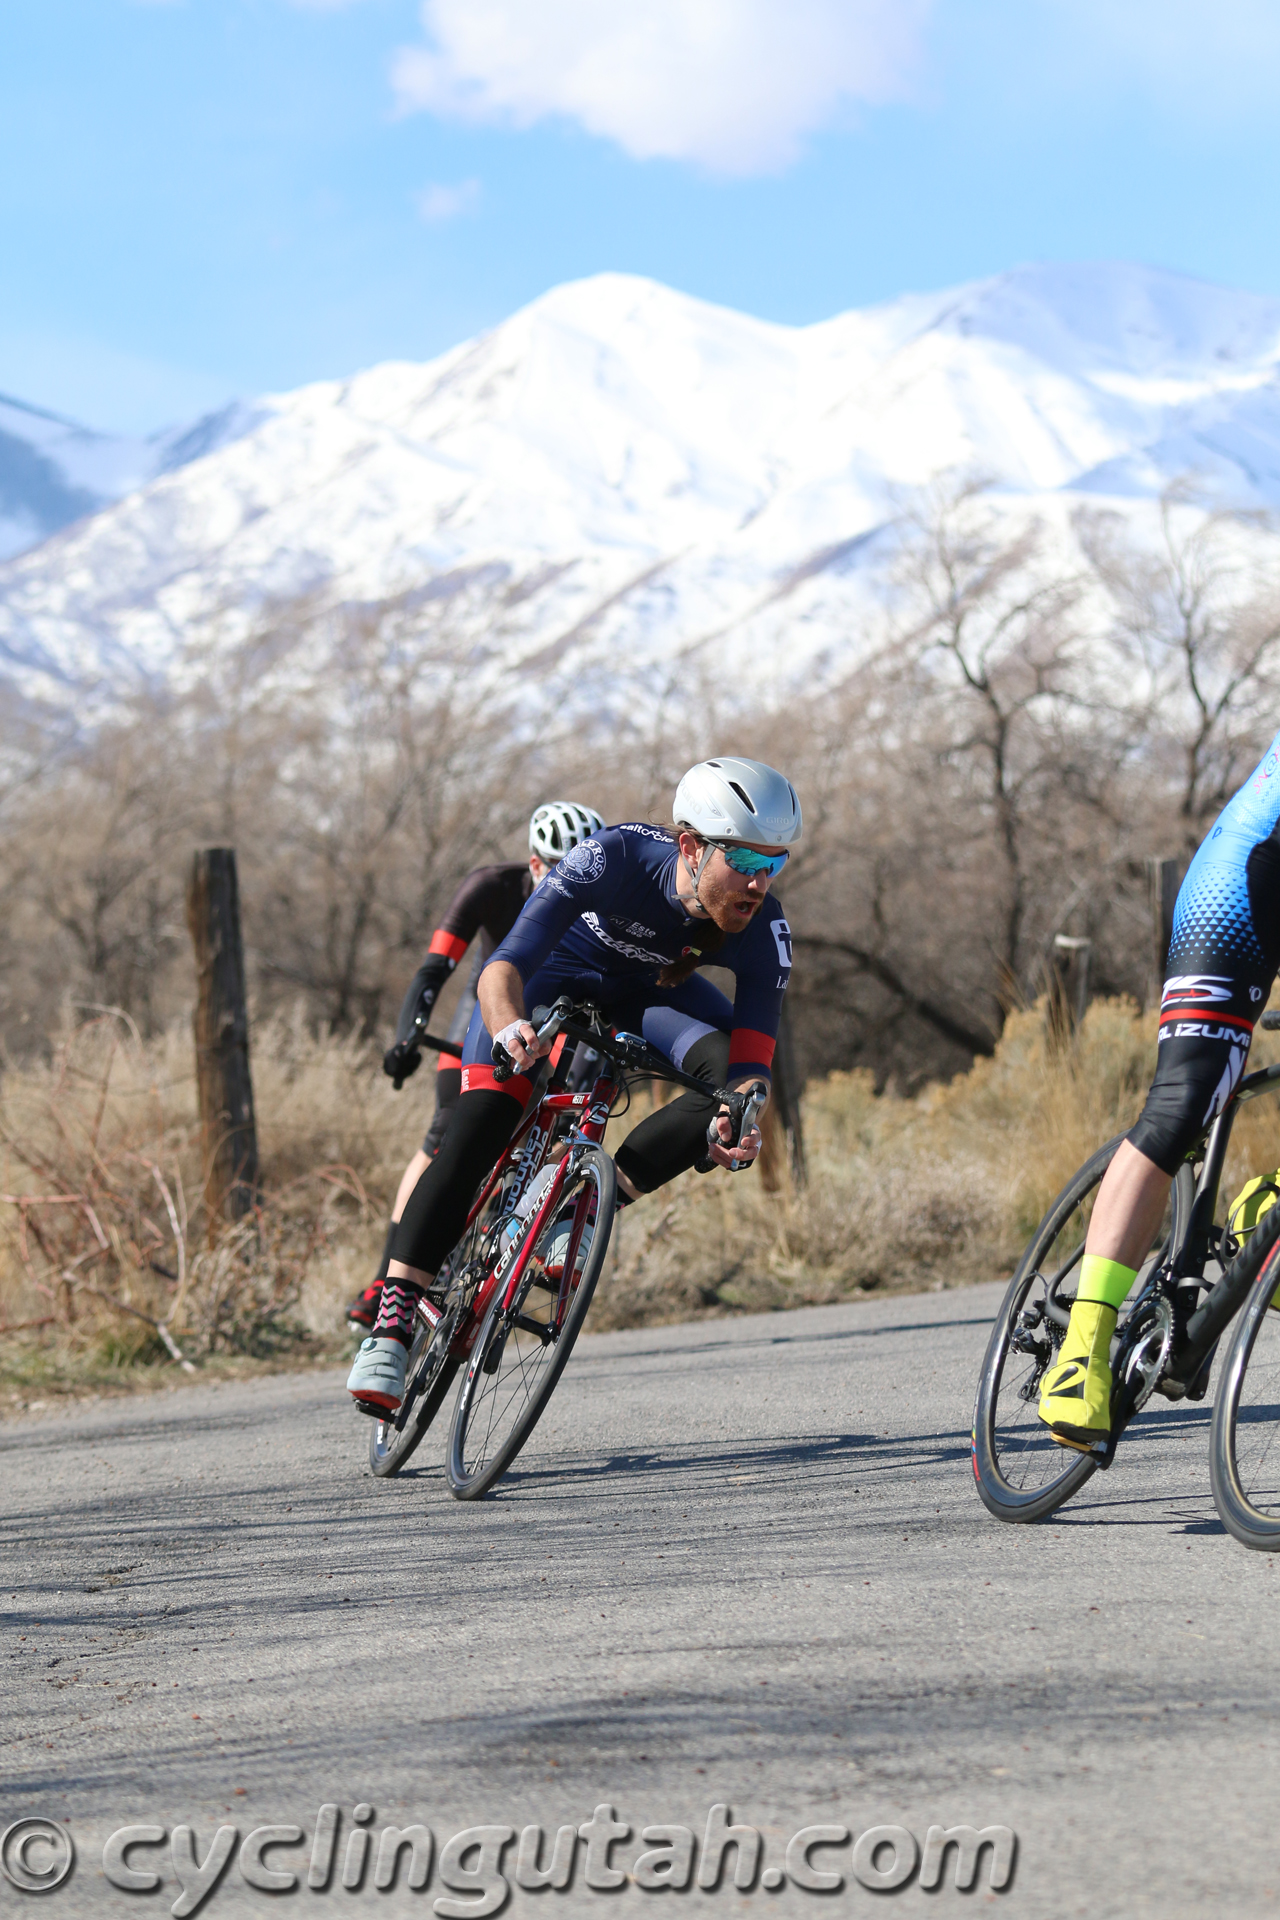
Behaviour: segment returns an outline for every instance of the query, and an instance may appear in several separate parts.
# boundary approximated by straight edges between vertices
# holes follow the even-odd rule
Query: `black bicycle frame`
[[[1219,1187],[1238,1106],[1269,1092],[1280,1092],[1280,1064],[1248,1075],[1188,1159],[1203,1146],[1204,1158],[1192,1205],[1182,1221],[1174,1187],[1174,1215],[1170,1236],[1134,1308],[1158,1287],[1176,1287],[1179,1281],[1201,1280],[1212,1249]],[[1280,1235],[1280,1203],[1269,1210],[1189,1318],[1167,1366],[1167,1377],[1186,1386],[1194,1381],[1214,1345],[1239,1310]],[[1046,1290],[1045,1315],[1065,1328],[1070,1309],[1055,1296],[1083,1254],[1083,1244]]]
[[[1238,1311],[1280,1236],[1280,1205],[1267,1212],[1186,1323],[1185,1333],[1170,1359],[1169,1376],[1186,1384],[1193,1380],[1217,1340]],[[1280,1066],[1271,1066],[1245,1077],[1235,1096],[1213,1124],[1207,1136],[1204,1162],[1185,1240],[1170,1264],[1174,1277],[1200,1277],[1209,1254],[1221,1175],[1236,1111],[1241,1103],[1280,1089]]]

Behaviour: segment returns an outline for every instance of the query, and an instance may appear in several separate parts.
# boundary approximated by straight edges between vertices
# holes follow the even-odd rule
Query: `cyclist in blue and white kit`
[[[443,1145],[421,1176],[403,1211],[373,1334],[362,1343],[347,1386],[358,1404],[381,1412],[400,1405],[416,1301],[430,1290],[442,1261],[461,1236],[475,1190],[505,1148],[534,1089],[528,1073],[549,1046],[538,1042],[526,1010],[566,994],[595,1002],[614,1026],[640,1032],[678,1067],[713,1084],[732,1088],[769,1079],[782,1001],[791,971],[791,939],[781,908],[767,891],[803,830],[800,805],[791,782],[764,763],[726,757],[701,763],[684,776],[674,799],[674,832],[637,822],[607,828],[568,852],[530,900],[480,976],[478,1005],[464,1046],[461,1097]],[[615,1157],[622,1205],[666,1183],[706,1154],[711,1101],[689,1091],[635,1127]],[[721,1112],[712,1159],[725,1167],[749,1163],[760,1151],[758,1128],[732,1149],[730,1116]],[[734,1001],[696,974],[703,963],[727,968],[736,976]],[[494,1080],[494,1042],[500,1043],[521,1071],[503,1084]]]
[[[1119,1311],[1159,1228],[1172,1178],[1198,1135],[1232,1097],[1244,1071],[1254,1028],[1280,964],[1280,734],[1259,765],[1228,804],[1196,853],[1178,896],[1161,1004],[1157,1069],[1143,1111],[1113,1160],[1101,1184],[1089,1227],[1077,1296],[1058,1360],[1043,1376],[1039,1415],[1061,1443],[1088,1451],[1105,1444],[1110,1432],[1111,1371],[1108,1351]]]

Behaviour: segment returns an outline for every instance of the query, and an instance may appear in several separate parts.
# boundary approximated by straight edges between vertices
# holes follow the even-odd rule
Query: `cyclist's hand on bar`
[[[722,1109],[716,1123],[721,1142],[720,1146],[709,1146],[707,1157],[716,1164],[731,1170],[751,1164],[761,1151],[762,1137],[759,1128],[754,1126],[734,1148],[729,1145],[733,1138],[734,1128],[732,1119],[727,1110]]]
[[[410,1042],[397,1041],[383,1056],[383,1072],[394,1081],[394,1089],[399,1091],[404,1081],[417,1071],[422,1059],[421,1052]]]
[[[519,1070],[524,1071],[533,1066],[537,1059],[550,1053],[553,1044],[553,1040],[539,1041],[535,1029],[526,1018],[510,1022],[494,1037],[495,1055],[498,1047],[503,1048]]]

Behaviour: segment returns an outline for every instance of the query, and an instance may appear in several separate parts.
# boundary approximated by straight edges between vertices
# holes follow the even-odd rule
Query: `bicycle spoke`
[[[450,1442],[449,1476],[454,1492],[471,1499],[501,1475],[533,1430],[573,1346],[607,1249],[614,1195],[613,1164],[593,1147],[569,1177],[552,1214],[538,1229],[515,1293],[504,1313],[491,1306],[459,1396]],[[566,1285],[564,1261],[573,1258]]]
[[[1098,1186],[1118,1142],[1113,1142],[1093,1156],[1057,1198],[1040,1225],[1006,1294],[984,1360],[974,1417],[974,1469],[978,1492],[988,1509],[1002,1519],[1020,1521],[1039,1518],[1059,1506],[1094,1471],[1094,1460],[1057,1442],[1038,1417],[1039,1384],[1061,1347],[1062,1329],[1049,1312],[1051,1303],[1059,1310],[1070,1305],[1069,1283],[1080,1259]]]

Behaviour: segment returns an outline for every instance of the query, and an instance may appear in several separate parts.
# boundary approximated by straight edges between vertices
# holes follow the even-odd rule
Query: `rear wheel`
[[[452,1349],[459,1326],[496,1251],[498,1231],[506,1215],[506,1184],[501,1182],[441,1267],[438,1279],[445,1289],[445,1317],[433,1331],[422,1314],[415,1315],[414,1338],[407,1363],[405,1397],[395,1415],[374,1421],[369,1450],[370,1467],[375,1477],[394,1477],[409,1460],[444,1404],[460,1363]]]
[[[1237,1321],[1215,1399],[1210,1462],[1212,1491],[1219,1515],[1229,1532],[1246,1547],[1263,1551],[1280,1550],[1280,1312],[1270,1305],[1280,1287],[1280,1251],[1278,1247],[1266,1262]]]
[[[990,1512],[1009,1522],[1030,1522],[1052,1512],[1075,1493],[1096,1470],[1097,1459],[1057,1444],[1037,1416],[1041,1377],[1057,1355],[1065,1329],[1048,1312],[1052,1304],[1068,1309],[1074,1296],[1078,1269],[1096,1193],[1123,1135],[1099,1149],[1060,1193],[1041,1223],[1012,1280],[991,1333],[982,1368],[974,1413],[973,1466],[979,1496]]]
[[[475,1499],[487,1491],[511,1465],[537,1424],[574,1346],[605,1260],[616,1203],[616,1178],[611,1158],[593,1146],[577,1155],[555,1208],[539,1230],[511,1301],[503,1305],[504,1288],[499,1288],[478,1335],[456,1403],[449,1440],[447,1471],[451,1489],[461,1499]]]
[[[457,1315],[451,1312],[432,1330],[420,1315],[415,1319],[414,1338],[407,1364],[405,1398],[394,1416],[375,1420],[370,1438],[369,1458],[371,1470],[376,1477],[394,1477],[413,1454],[445,1400],[459,1364],[448,1351]]]
[[[1059,1352],[1074,1299],[1090,1218],[1104,1175],[1125,1136],[1121,1134],[1099,1149],[1063,1189],[1042,1221],[1011,1282],[992,1331],[983,1364],[974,1415],[973,1464],[978,1494],[991,1513],[1011,1523],[1035,1521],[1058,1509],[1096,1471],[1100,1458],[1060,1445],[1037,1417],[1041,1379]],[[1112,1401],[1112,1415],[1123,1425],[1152,1393],[1173,1345],[1173,1307],[1161,1296],[1123,1314],[1111,1352],[1116,1384]],[[1197,1187],[1192,1165],[1184,1162],[1173,1185],[1158,1240],[1136,1282],[1135,1297],[1184,1229]]]

